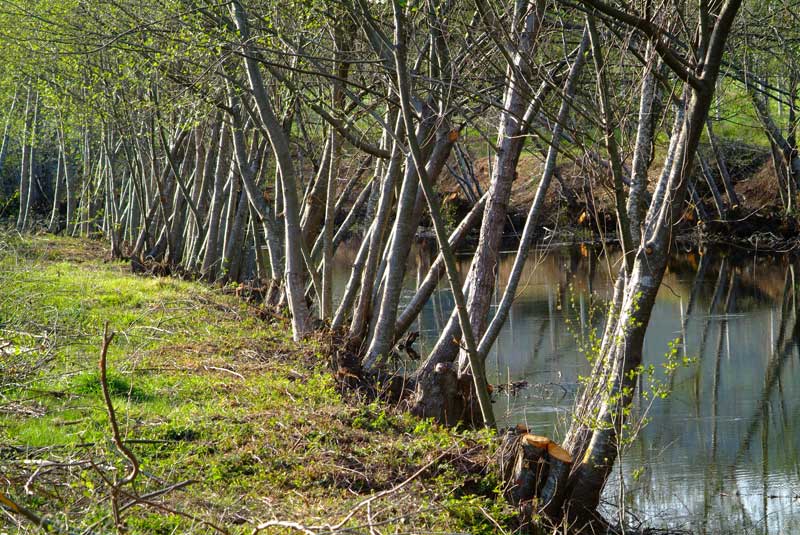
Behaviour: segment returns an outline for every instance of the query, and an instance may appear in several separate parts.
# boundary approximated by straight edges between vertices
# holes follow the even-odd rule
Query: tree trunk
[[[706,130],[719,173],[722,182],[728,198],[730,208],[734,209],[738,206],[740,202],[734,188],[733,184],[722,150],[714,133],[711,119],[709,118],[706,123]]]
[[[575,96],[578,80],[584,61],[589,42],[589,31],[584,31],[583,38],[565,84],[564,95],[552,133],[552,137],[536,194],[530,208],[508,280],[501,299],[496,311],[479,344],[480,357],[485,360],[501,329],[511,308],[525,265],[527,257],[551,181],[556,171],[556,164],[559,153],[563,127],[567,123],[572,100]]]
[[[48,226],[48,232],[52,233],[56,233],[60,224],[60,198],[63,194],[61,190],[63,160],[64,154],[59,150],[58,152],[56,166],[56,175],[54,180],[53,199],[50,218]]]
[[[10,137],[9,133],[12,120],[13,119],[18,97],[19,87],[16,85],[11,105],[6,116],[5,127],[4,125],[2,140],[0,143],[0,178],[2,175],[8,150]],[[6,187],[4,183],[0,183],[0,188]]]
[[[411,98],[409,79],[406,64],[406,52],[405,17],[399,0],[393,0],[392,4],[395,24],[395,41],[394,52],[398,86],[400,97],[402,115],[405,123],[409,147],[422,188],[428,205],[436,236],[445,264],[449,285],[454,298],[463,340],[466,346],[469,362],[472,372],[473,385],[484,426],[491,429],[495,428],[495,421],[485,373],[485,368],[477,352],[477,346],[457,270],[454,254],[450,248],[440,210],[438,198],[433,190],[431,181],[424,163],[424,157],[417,138],[410,134],[412,130]]]
[[[770,140],[779,148],[784,164],[789,172],[789,178],[794,183],[795,187],[800,184],[800,156],[795,148],[790,145],[788,141],[782,134],[779,127],[775,124],[766,105],[758,96],[752,88],[749,92],[760,122]]]
[[[417,291],[398,317],[395,326],[395,342],[406,332],[428,301],[438,285],[441,278],[445,275],[443,259],[440,252],[427,271],[426,275],[418,285]],[[452,233],[449,238],[449,244],[451,248],[455,249],[460,245],[467,235],[481,220],[483,214],[488,193],[482,196]]]
[[[472,322],[472,330],[479,339],[483,334],[495,281],[494,273],[497,265],[499,246],[505,224],[512,185],[516,177],[516,169],[526,137],[522,135],[525,125],[523,119],[530,100],[529,85],[526,79],[530,74],[529,56],[534,52],[543,21],[544,4],[542,0],[525,4],[531,10],[521,9],[520,13],[525,15],[524,30],[518,36],[517,51],[507,70],[508,84],[505,91],[503,107],[498,128],[497,151],[492,168],[492,175],[482,221],[478,246],[467,279],[470,287],[467,306]],[[428,359],[431,362],[452,362],[457,356],[459,347],[453,343],[455,322],[450,321],[437,342]],[[436,366],[425,366],[432,370]]]
[[[256,58],[258,53],[252,48],[246,14],[239,0],[234,0],[231,5],[236,26],[241,38],[241,45],[250,88],[253,92],[260,119],[268,134],[280,173],[285,225],[285,286],[290,312],[292,316],[293,337],[297,342],[307,333],[309,326],[309,311],[304,298],[303,272],[302,239],[295,173],[286,133],[275,115]]]
[[[397,204],[397,209],[387,261],[387,271],[384,289],[374,332],[362,364],[367,371],[375,371],[391,349],[399,301],[407,265],[407,259],[411,246],[412,240],[417,228],[413,223],[413,214],[419,182],[415,161],[409,156],[406,160],[405,172]],[[407,133],[408,137],[415,136],[417,142],[424,146],[423,157],[428,158],[432,147],[429,139],[434,123],[435,116],[429,106],[425,106],[422,120],[415,131]]]
[[[638,368],[642,361],[642,344],[652,308],[665,270],[670,249],[672,227],[682,212],[689,174],[711,103],[724,47],[734,17],[740,6],[740,0],[729,0],[721,8],[712,28],[701,28],[703,34],[710,33],[709,42],[699,74],[686,76],[691,85],[689,101],[684,121],[673,133],[678,141],[670,146],[675,154],[668,155],[669,169],[656,189],[645,224],[644,236],[629,277],[620,276],[619,281],[625,279],[618,312],[609,318],[595,372],[581,397],[565,443],[573,458],[579,460],[571,474],[567,486],[552,499],[550,516],[559,519],[562,511],[568,511],[572,527],[593,523],[602,490],[617,457],[625,411],[629,406],[638,381]],[[589,0],[583,0],[590,6],[610,12],[615,17],[624,17],[605,5]]]
[[[646,64],[644,68],[640,95],[637,131],[633,157],[631,183],[628,194],[627,209],[632,243],[634,248],[639,247],[641,240],[641,231],[644,215],[645,203],[644,199],[647,193],[648,174],[653,146],[653,118],[654,104],[656,97],[656,83],[654,73],[658,65],[652,43],[648,42],[645,58]]]
[[[365,236],[369,243],[367,256],[361,277],[360,293],[355,306],[348,334],[348,338],[351,344],[360,346],[364,337],[368,318],[371,314],[373,304],[372,299],[375,275],[384,245],[387,225],[394,197],[394,186],[400,174],[402,161],[402,151],[396,140],[392,145],[392,154],[384,173],[380,186],[371,232]],[[403,121],[398,114],[394,134],[396,139],[403,135]]]
[[[231,171],[230,166],[231,162],[230,155],[230,127],[228,122],[223,122],[219,140],[219,147],[216,153],[216,164],[214,174],[214,184],[211,199],[210,211],[208,216],[206,246],[204,259],[200,270],[205,280],[213,281],[217,270],[218,256],[219,230],[224,201],[223,192],[228,175]]]
[[[23,231],[27,224],[28,213],[29,209],[30,191],[32,187],[32,182],[30,172],[31,168],[30,159],[32,155],[32,151],[30,147],[30,139],[32,136],[33,117],[34,113],[30,107],[34,105],[32,101],[36,98],[32,89],[29,87],[27,93],[25,112],[25,119],[22,138],[21,149],[19,200],[19,209],[16,227],[19,232]]]
[[[333,314],[333,291],[332,287],[334,246],[333,244],[335,220],[334,219],[336,182],[338,178],[341,152],[341,137],[332,127],[329,133],[331,148],[331,154],[328,177],[326,183],[326,190],[323,232],[322,288],[320,307],[320,317],[331,322]],[[334,101],[341,101],[341,96],[334,96]],[[313,243],[309,239],[306,243]]]

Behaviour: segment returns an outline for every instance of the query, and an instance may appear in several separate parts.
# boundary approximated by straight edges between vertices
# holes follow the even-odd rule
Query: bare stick
[[[275,521],[269,521],[258,525],[253,531],[253,535],[257,534],[261,531],[271,527],[280,527],[287,528],[298,531],[306,535],[317,535],[315,532],[297,523],[293,522],[273,520]]]
[[[4,506],[13,513],[23,517],[48,532],[65,532],[61,529],[46,519],[40,517],[35,513],[13,501],[1,492],[0,493],[0,505]]]
[[[117,483],[118,486],[132,482],[137,476],[139,472],[139,464],[138,460],[133,453],[124,443],[121,436],[115,414],[107,379],[107,351],[114,336],[113,332],[109,333],[107,320],[104,325],[103,343],[99,362],[100,380],[103,394],[112,431],[112,438],[115,445],[122,455],[126,457],[131,465],[131,470],[127,476]]]
[[[128,474],[120,480],[115,480],[111,485],[111,505],[114,524],[118,533],[122,533],[124,529],[119,504],[119,498],[121,487],[134,481],[139,472],[139,462],[131,450],[124,444],[119,430],[107,380],[107,351],[114,336],[113,332],[109,333],[107,320],[104,325],[103,341],[99,363],[100,382],[112,432],[112,439],[117,449],[131,464],[131,468]]]

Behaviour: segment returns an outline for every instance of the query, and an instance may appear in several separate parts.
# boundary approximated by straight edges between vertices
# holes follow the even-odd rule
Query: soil
[[[797,248],[798,219],[792,214],[787,214],[780,195],[772,159],[766,149],[742,143],[727,143],[723,145],[724,156],[741,204],[730,208],[724,220],[718,217],[711,195],[698,167],[695,171],[695,182],[705,210],[711,217],[704,221],[697,217],[695,210],[688,206],[677,227],[676,239],[684,243],[725,245],[754,250],[784,252]],[[596,165],[581,165],[570,161],[561,165],[547,195],[537,235],[539,241],[552,239],[557,242],[616,242],[616,220],[610,176]],[[521,159],[512,189],[506,233],[511,242],[521,234],[542,168],[540,159],[527,156]],[[439,189],[444,200],[444,210],[455,222],[465,215],[471,205],[465,194],[454,180],[440,176]],[[489,158],[475,160],[475,174],[482,192],[489,188]],[[653,166],[650,172],[648,191],[652,189],[660,173],[660,168]],[[700,151],[713,163],[710,147],[703,146]]]

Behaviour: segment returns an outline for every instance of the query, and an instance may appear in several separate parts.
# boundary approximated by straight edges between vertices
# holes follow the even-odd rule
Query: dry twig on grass
[[[0,505],[6,508],[13,513],[26,519],[35,525],[42,528],[47,532],[66,533],[66,532],[48,520],[39,516],[32,511],[18,504],[1,492],[0,493]]]
[[[99,362],[100,383],[112,433],[112,440],[118,450],[129,462],[131,466],[130,470],[126,476],[120,480],[116,480],[111,483],[111,499],[112,511],[115,527],[118,533],[122,533],[124,529],[120,509],[120,490],[122,486],[133,483],[139,472],[139,461],[130,449],[123,442],[119,429],[107,379],[107,357],[108,349],[114,336],[114,332],[109,332],[107,320],[104,325],[103,340]]]

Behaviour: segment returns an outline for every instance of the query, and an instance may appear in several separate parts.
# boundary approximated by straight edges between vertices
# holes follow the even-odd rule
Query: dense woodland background
[[[135,272],[180,275],[219,284],[244,283],[257,291],[261,307],[290,318],[295,341],[321,331],[337,337],[330,359],[355,388],[389,380],[390,356],[413,345],[412,324],[441,280],[446,280],[456,303],[435,347],[392,394],[406,399],[413,413],[450,425],[496,426],[485,374],[486,359],[512,304],[529,250],[534,244],[579,239],[622,249],[606,325],[593,344],[594,369],[579,398],[567,437],[558,449],[524,435],[508,437],[510,456],[545,456],[549,468],[509,495],[530,521],[558,525],[564,518],[573,529],[604,524],[595,512],[615,458],[642,366],[642,343],[654,300],[676,241],[730,240],[775,249],[794,248],[800,170],[797,137],[800,60],[800,9],[792,1],[602,2],[595,0],[470,0],[144,1],[0,1],[0,104],[3,133],[0,155],[0,213],[21,233],[37,231],[107,240],[113,259],[129,261]],[[439,252],[409,301],[400,301],[410,253],[418,239],[435,239]],[[342,299],[333,300],[333,257],[344,243],[357,251]],[[501,245],[516,249],[512,271],[497,308],[491,306]],[[459,273],[452,250],[471,250],[470,271]],[[521,467],[511,464],[508,476],[519,484]]]

